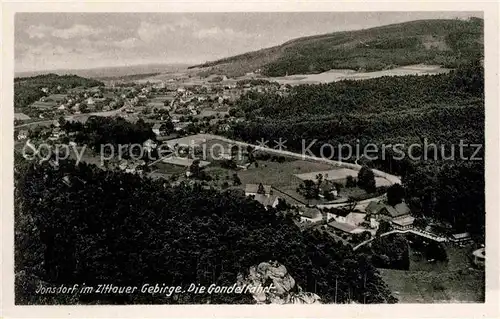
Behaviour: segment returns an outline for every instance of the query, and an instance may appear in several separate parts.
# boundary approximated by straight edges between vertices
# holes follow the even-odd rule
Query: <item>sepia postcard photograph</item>
[[[2,208],[4,247],[4,275],[11,274],[2,296],[11,299],[14,308],[30,309],[29,316],[37,318],[37,307],[76,306],[84,318],[93,316],[82,311],[110,306],[210,305],[271,306],[298,305],[305,311],[333,305],[362,308],[367,304],[391,307],[434,304],[484,306],[490,293],[498,295],[498,241],[498,205],[488,180],[498,178],[496,159],[488,176],[486,161],[498,147],[498,125],[488,134],[485,123],[493,125],[486,108],[497,108],[498,57],[487,55],[487,24],[498,27],[496,15],[490,23],[482,6],[441,10],[375,10],[225,10],[220,5],[213,10],[165,10],[136,11],[130,2],[124,9],[80,7],[70,9],[18,10],[9,17],[11,53],[4,52],[3,84],[11,88],[2,105],[2,163]],[[498,50],[498,29],[489,29],[493,51]],[[488,282],[487,263],[496,263],[492,280]]]

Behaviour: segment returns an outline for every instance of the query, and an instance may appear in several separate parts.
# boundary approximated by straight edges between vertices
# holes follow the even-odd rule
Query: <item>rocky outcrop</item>
[[[249,273],[245,278],[241,275],[239,276],[238,283],[240,286],[259,287],[271,287],[268,291],[261,289],[256,289],[252,294],[257,303],[290,304],[309,304],[320,303],[320,297],[314,293],[308,292],[303,292],[301,288],[296,283],[294,279],[288,272],[285,266],[275,261],[263,262],[255,266],[250,267]]]

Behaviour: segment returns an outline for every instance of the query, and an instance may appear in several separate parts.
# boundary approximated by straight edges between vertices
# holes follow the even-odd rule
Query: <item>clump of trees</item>
[[[152,125],[147,123],[140,118],[135,124],[120,117],[116,118],[92,116],[83,124],[79,122],[66,121],[62,128],[69,133],[76,133],[75,138],[76,142],[82,144],[86,144],[90,146],[94,149],[99,150],[101,145],[110,144],[115,146],[132,144],[136,143],[141,144],[149,139],[156,140],[155,134],[151,131]]]
[[[374,193],[376,190],[376,185],[375,176],[373,172],[369,167],[363,166],[358,173],[358,181],[357,183],[359,187],[363,189],[367,192],[370,193]]]
[[[387,200],[389,205],[393,206],[398,204],[402,202],[404,198],[405,194],[405,191],[403,187],[399,184],[392,184],[387,190]]]

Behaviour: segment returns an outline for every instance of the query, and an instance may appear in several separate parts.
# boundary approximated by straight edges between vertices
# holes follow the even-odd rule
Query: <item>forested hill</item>
[[[478,18],[472,18],[466,21],[462,20],[421,20],[361,30],[330,33],[322,35],[300,38],[285,43],[281,45],[194,66],[190,68],[199,67],[205,73],[225,74],[229,76],[237,76],[260,69],[263,74],[270,76],[279,76],[297,74],[319,73],[332,69],[349,69],[367,71],[373,71],[420,63],[441,65],[445,67],[454,68],[470,60],[479,60],[483,54],[483,20]]]
[[[238,274],[247,274],[249,267],[264,261],[275,260],[286,266],[290,274],[305,291],[315,291],[323,302],[357,302],[376,303],[396,301],[366,255],[354,253],[351,248],[318,232],[301,232],[290,218],[273,209],[266,210],[261,204],[238,193],[205,190],[198,186],[183,185],[173,188],[161,181],[155,181],[116,171],[107,171],[85,164],[76,165],[73,161],[62,162],[57,170],[47,163],[28,162],[18,155],[15,160],[15,240],[16,304],[88,303],[92,304],[171,303],[254,303],[250,294],[177,294],[169,298],[163,294],[132,294],[44,295],[34,293],[41,283],[50,286],[81,284],[92,285],[105,284],[141,286],[145,283],[173,285],[233,285],[237,280]]]

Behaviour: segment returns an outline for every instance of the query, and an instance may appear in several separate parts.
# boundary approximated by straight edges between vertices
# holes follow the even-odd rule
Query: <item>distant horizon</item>
[[[175,67],[176,66],[185,66],[186,68],[192,64],[188,63],[180,63],[182,62],[177,63],[173,62],[174,63],[142,63],[130,65],[123,65],[109,66],[95,67],[72,69],[65,68],[55,69],[40,70],[26,71],[15,71],[15,77],[24,77],[36,75],[50,74],[51,73],[58,74],[62,74],[62,72],[86,72],[97,71],[107,69],[122,69],[127,68],[148,67],[152,67],[154,66],[159,67],[164,66],[166,67],[171,66]]]
[[[15,21],[15,74],[25,74],[73,71],[90,71],[96,69],[134,67],[156,65],[196,65],[274,46],[299,38],[344,31],[352,31],[419,20],[482,18],[482,12],[316,12],[294,13],[193,13],[189,14],[155,13],[17,13]],[[304,23],[296,23],[299,19]]]

